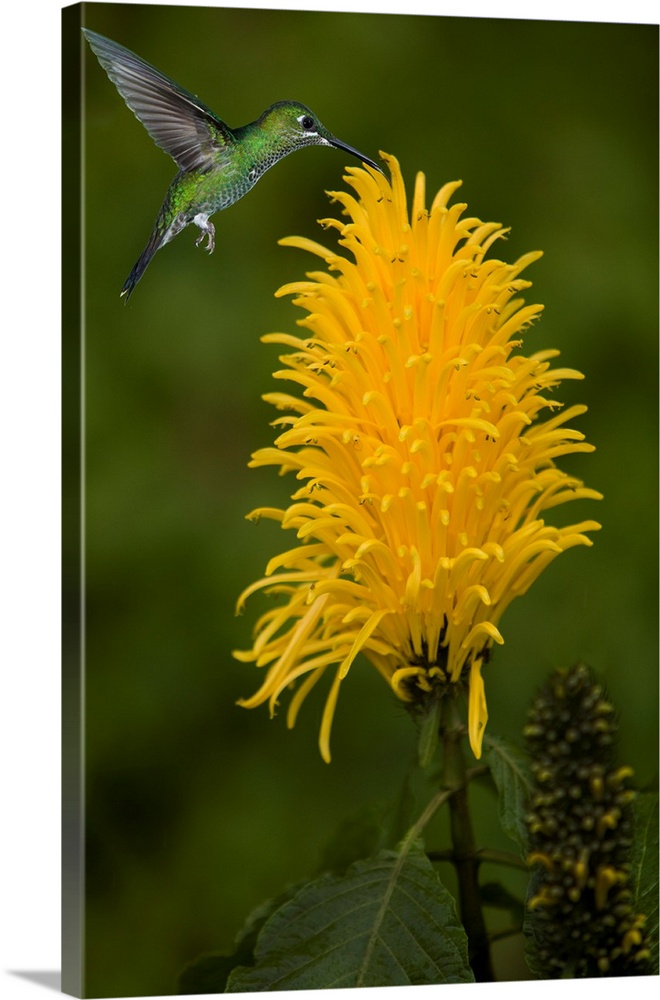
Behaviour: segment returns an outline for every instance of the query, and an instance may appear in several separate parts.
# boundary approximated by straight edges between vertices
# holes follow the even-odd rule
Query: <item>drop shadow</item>
[[[7,970],[12,975],[23,978],[43,987],[59,992],[61,992],[61,970],[48,971],[38,970]]]

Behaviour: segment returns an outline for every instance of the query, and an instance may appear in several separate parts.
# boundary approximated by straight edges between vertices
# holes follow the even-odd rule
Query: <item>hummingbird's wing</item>
[[[232,130],[194,95],[187,91],[129,50],[105,37],[87,29],[82,29],[94,53],[130,109],[144,126],[156,144],[166,151],[183,170],[205,170],[218,163],[218,152],[236,142]]]

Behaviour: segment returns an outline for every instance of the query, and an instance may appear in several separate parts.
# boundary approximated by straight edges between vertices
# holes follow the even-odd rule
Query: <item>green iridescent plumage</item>
[[[379,171],[377,164],[331,134],[305,105],[290,101],[274,103],[254,122],[232,130],[193,94],[187,91],[126,48],[90,30],[82,29],[94,53],[130,109],[145,127],[155,142],[173,158],[179,169],[167,192],[147,244],[123,286],[121,294],[128,298],[155,253],[192,222],[201,230],[197,246],[206,238],[208,251],[213,252],[215,231],[209,217],[240,199],[252,188],[267,169],[291,152],[309,145],[328,145],[341,149]]]

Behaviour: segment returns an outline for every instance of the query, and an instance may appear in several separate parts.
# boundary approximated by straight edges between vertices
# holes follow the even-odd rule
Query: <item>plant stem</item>
[[[475,863],[490,863],[509,867],[528,872],[529,869],[526,863],[519,857],[512,853],[484,848],[476,850],[474,856]],[[436,850],[427,852],[428,856],[431,861],[438,862],[444,861],[454,863],[456,856],[454,850],[451,849],[447,850]]]
[[[462,731],[455,698],[446,697],[443,702],[443,719],[442,732],[444,743],[445,778],[444,787],[452,792],[449,802],[453,863],[457,874],[460,915],[468,938],[469,960],[477,982],[489,982],[494,980],[487,932],[481,902],[478,880],[479,860],[469,810],[465,761],[461,747]]]

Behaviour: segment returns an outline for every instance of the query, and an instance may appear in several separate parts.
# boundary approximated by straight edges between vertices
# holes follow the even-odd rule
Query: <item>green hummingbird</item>
[[[201,230],[196,246],[207,240],[206,248],[210,254],[215,246],[215,228],[208,218],[242,198],[271,166],[290,153],[309,145],[333,146],[356,157],[381,173],[381,168],[373,161],[331,134],[305,105],[290,100],[272,104],[255,122],[232,129],[195,95],[187,91],[128,49],[101,35],[83,28],[83,33],[102,66],[130,109],[144,126],[154,141],[173,158],[179,169],[166,194],[148,241],[120,291],[128,299],[155,253],[192,222]]]

